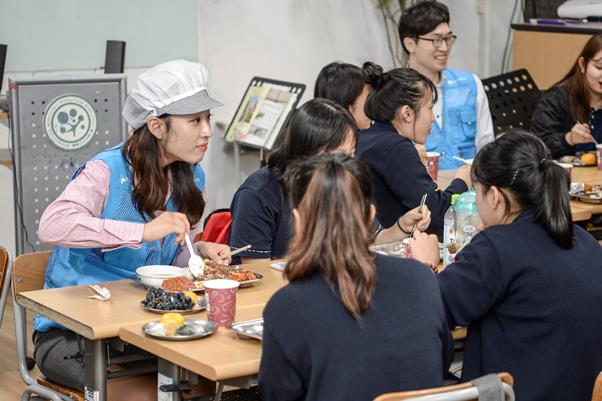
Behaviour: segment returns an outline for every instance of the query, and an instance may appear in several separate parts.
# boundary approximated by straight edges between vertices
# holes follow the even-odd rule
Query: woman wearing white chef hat
[[[210,109],[222,105],[210,97],[207,91],[207,70],[203,64],[182,60],[174,60],[157,65],[141,75],[126,99],[122,115],[133,131],[125,142],[99,153],[77,169],[65,190],[45,211],[41,219],[38,234],[41,241],[55,247],[46,270],[45,289],[131,278],[139,266],[156,264],[187,266],[189,254],[180,244],[187,233],[195,231],[203,213],[205,176],[198,163],[203,159],[211,136]],[[45,317],[37,316],[34,323],[35,360],[45,376],[62,385],[83,390],[82,358],[77,335]],[[200,255],[220,263],[229,263],[229,246],[200,242],[195,244]]]

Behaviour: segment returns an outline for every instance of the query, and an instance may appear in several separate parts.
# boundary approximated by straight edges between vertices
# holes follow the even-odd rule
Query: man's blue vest
[[[80,285],[131,278],[135,277],[137,268],[146,265],[161,264],[168,265],[172,263],[180,246],[174,243],[175,233],[160,240],[142,243],[138,249],[122,247],[109,251],[103,251],[97,248],[70,248],[58,246],[53,249],[53,253],[46,268],[44,289]],[[109,195],[100,219],[111,219],[139,223],[145,223],[153,219],[146,214],[142,215],[138,210],[133,200],[132,187],[132,175],[127,161],[122,152],[122,144],[98,153],[92,160],[103,160],[110,170]],[[34,329],[38,331],[48,331],[51,327],[62,327],[48,318],[37,315],[34,321]],[[195,183],[200,190],[204,189],[205,177],[202,168],[196,164],[193,169]],[[166,206],[166,211],[177,211],[170,197]],[[72,180],[83,170],[85,163],[73,173]],[[81,302],[84,300],[74,300],[74,302]]]
[[[466,159],[474,158],[475,152],[476,123],[477,119],[476,106],[477,89],[474,76],[470,73],[447,68],[443,72],[443,83],[441,87],[442,107],[442,127],[435,121],[426,142],[425,147],[427,151],[435,151],[440,153],[439,162],[439,169],[455,169],[464,163],[453,159],[453,155]]]

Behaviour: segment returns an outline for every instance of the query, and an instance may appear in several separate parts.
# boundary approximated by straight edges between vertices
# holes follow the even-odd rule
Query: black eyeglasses
[[[448,48],[452,46],[457,38],[457,35],[450,35],[448,36],[444,36],[432,38],[421,37],[417,37],[417,39],[425,40],[428,41],[432,42],[434,47],[437,49],[442,48],[444,41]]]

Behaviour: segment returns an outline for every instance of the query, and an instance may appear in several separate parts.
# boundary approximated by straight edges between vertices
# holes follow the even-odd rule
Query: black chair
[[[526,130],[530,129],[532,115],[542,93],[539,89],[526,69],[521,69],[485,79],[482,82],[489,101],[489,106],[493,122],[494,132],[496,136],[508,128],[517,128]]]

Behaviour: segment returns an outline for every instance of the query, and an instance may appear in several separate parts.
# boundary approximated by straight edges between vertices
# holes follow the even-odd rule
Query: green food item
[[[179,335],[186,336],[190,336],[195,334],[195,330],[194,330],[193,326],[186,324],[176,330],[176,334]]]

